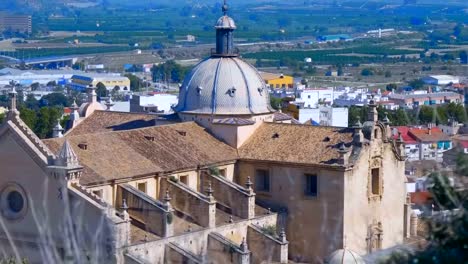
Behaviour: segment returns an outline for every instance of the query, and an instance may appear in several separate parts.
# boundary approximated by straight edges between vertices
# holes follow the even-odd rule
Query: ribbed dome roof
[[[226,15],[220,17],[215,25],[215,28],[220,29],[236,29],[236,26],[234,20],[230,17]]]
[[[175,110],[178,112],[186,112],[204,114],[231,115],[256,114],[270,113],[273,112],[269,104],[269,96],[267,87],[264,81],[255,68],[241,59],[236,57],[211,57],[199,63],[186,77],[179,93],[179,103]]]
[[[350,250],[345,248],[346,249],[340,249],[335,251],[326,259],[325,263],[330,264],[365,264],[365,263],[361,256],[358,254]]]

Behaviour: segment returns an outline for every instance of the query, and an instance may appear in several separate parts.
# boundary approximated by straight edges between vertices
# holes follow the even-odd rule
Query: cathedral
[[[20,120],[16,105],[17,95],[13,88],[10,94],[11,106],[7,118],[0,126],[0,257],[25,259],[30,263],[279,263],[297,262],[318,263],[363,263],[361,256],[402,243],[409,234],[409,208],[405,186],[403,140],[392,138],[388,120],[379,121],[375,103],[371,100],[368,118],[350,128],[322,127],[298,124],[296,120],[273,109],[269,104],[268,88],[256,69],[241,58],[233,43],[234,20],[227,15],[228,7],[223,5],[224,15],[216,22],[216,47],[210,56],[194,67],[181,86],[178,105],[174,107],[175,114],[167,116],[106,111],[96,102],[95,88],[89,87],[89,101],[78,107],[75,103],[67,132],[59,124],[54,130],[54,138],[41,140]]]

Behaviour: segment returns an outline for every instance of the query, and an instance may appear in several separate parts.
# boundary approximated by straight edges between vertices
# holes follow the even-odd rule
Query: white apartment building
[[[313,125],[327,126],[340,127],[348,127],[348,108],[335,108],[328,106],[320,106],[317,108],[298,108],[298,121],[302,123],[309,123]]]

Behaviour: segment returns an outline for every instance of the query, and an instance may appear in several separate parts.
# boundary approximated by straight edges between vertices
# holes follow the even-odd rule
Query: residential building
[[[434,93],[416,94],[412,93],[408,94],[390,94],[389,98],[398,104],[402,107],[406,107],[411,109],[416,108],[423,105],[436,105],[450,103],[463,103],[463,95],[457,93],[451,92],[440,92],[438,93]]]
[[[463,127],[463,124],[460,124],[456,121],[450,118],[448,124],[444,125],[445,124],[439,124],[438,126],[441,131],[449,136],[452,136],[457,135],[461,127]]]
[[[453,142],[454,148],[456,148],[462,152],[466,154],[468,154],[468,135],[457,135],[452,138]]]
[[[100,82],[105,86],[107,90],[111,90],[115,88],[115,87],[119,87],[119,91],[130,91],[130,80],[126,77],[119,74],[111,74],[105,73],[107,74],[93,73],[85,73],[81,74],[76,74],[71,77],[71,82],[69,85],[72,89],[80,91],[86,91],[87,87],[92,86],[96,87]]]
[[[149,93],[151,94],[141,95],[133,94],[130,100],[130,112],[145,112],[166,113],[164,114],[172,113],[172,107],[176,105],[178,101],[177,96],[172,94],[162,93]]]
[[[293,88],[294,82],[294,78],[291,76],[281,74],[277,74],[265,72],[260,72],[260,74],[263,79],[266,83],[269,88],[274,89],[289,89]]]
[[[316,108],[320,105],[332,105],[334,101],[334,90],[332,86],[328,88],[304,88],[303,90],[299,90],[297,93],[295,102],[298,104],[303,104],[303,107],[308,108]]]
[[[319,106],[316,108],[305,108],[300,105],[293,103],[291,103],[283,110],[287,113],[291,113],[294,118],[298,120],[301,124],[305,124],[325,126],[340,127],[348,127],[348,108],[340,108],[328,106]]]
[[[32,32],[32,20],[31,16],[27,15],[14,15],[3,12],[0,12],[0,32],[6,31],[8,30],[14,32],[18,32],[22,33],[31,34]]]
[[[420,127],[411,127],[401,126],[393,128],[393,134],[394,138],[401,138],[405,143],[405,153],[409,160],[433,160],[442,161],[443,155],[444,152],[452,148],[452,142],[449,136],[443,133],[439,128],[434,125],[430,125],[426,128]]]
[[[241,59],[233,45],[234,20],[227,15],[227,5],[222,6],[224,14],[216,23],[216,51],[187,74],[179,93],[179,102],[171,115],[123,113],[98,110],[94,88],[88,88],[89,101],[71,113],[72,127],[63,136],[59,125],[55,126],[53,139],[39,140],[20,119],[16,106],[16,91],[10,91],[11,110],[0,128],[0,166],[2,170],[0,181],[1,216],[4,224],[1,235],[5,238],[5,228],[11,240],[0,240],[4,254],[18,252],[32,262],[66,262],[129,263],[287,263],[288,259],[305,262],[344,261],[344,255],[362,261],[359,256],[401,244],[410,234],[409,222],[411,211],[406,191],[404,169],[405,158],[403,140],[392,138],[389,124],[378,121],[377,106],[373,100],[369,100],[369,114],[366,121],[351,128],[320,127],[295,124],[294,119],[274,111],[269,104],[268,87],[255,68]]]

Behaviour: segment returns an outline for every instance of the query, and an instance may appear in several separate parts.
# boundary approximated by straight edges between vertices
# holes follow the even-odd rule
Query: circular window
[[[27,210],[27,200],[25,192],[22,187],[15,183],[10,183],[1,190],[0,200],[2,215],[7,218],[13,220],[18,219],[24,216]]]
[[[10,210],[16,213],[20,212],[23,209],[24,205],[24,200],[22,195],[17,191],[12,191],[7,195],[8,206]]]

